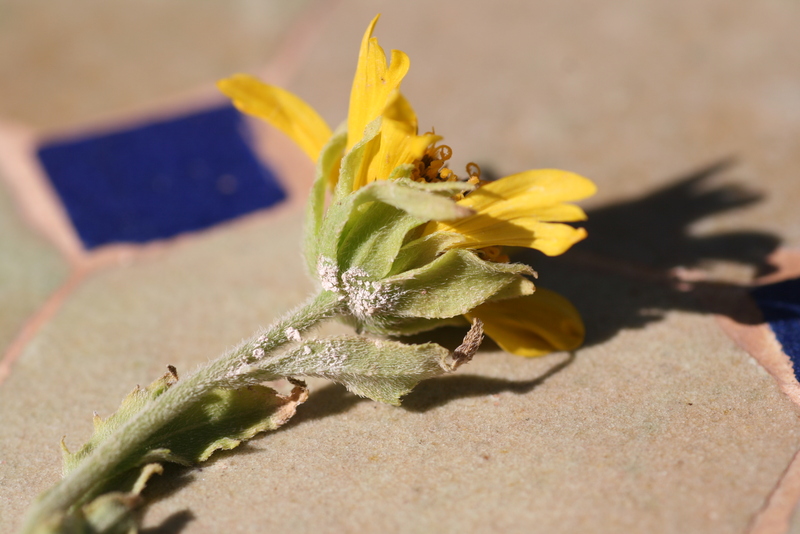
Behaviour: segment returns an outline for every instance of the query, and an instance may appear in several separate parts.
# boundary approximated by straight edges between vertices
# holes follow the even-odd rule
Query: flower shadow
[[[638,197],[587,211],[589,238],[561,257],[547,259],[526,250],[514,258],[529,263],[539,272],[542,286],[558,291],[570,299],[582,313],[587,327],[586,345],[596,344],[611,338],[622,329],[642,327],[663,317],[666,312],[674,310],[725,315],[743,324],[757,324],[764,321],[750,298],[748,285],[714,280],[702,275],[707,267],[722,263],[748,268],[756,277],[774,271],[768,257],[780,245],[780,239],[773,234],[756,231],[729,231],[706,236],[694,235],[692,226],[706,217],[738,209],[761,201],[764,195],[731,181],[728,172],[734,167],[732,159],[725,159],[678,178],[666,186]]]
[[[152,505],[177,493],[190,484],[195,480],[195,473],[193,468],[170,463],[164,463],[164,474],[155,477],[149,481],[143,493],[146,504],[137,511],[141,518],[145,516]],[[174,512],[163,520],[160,524],[141,529],[141,534],[177,534],[183,531],[196,517],[190,509],[185,509]]]
[[[507,392],[522,394],[530,392],[575,362],[575,353],[570,353],[568,357],[558,362],[541,375],[532,379],[519,381],[485,377],[477,375],[455,374],[428,380],[421,383],[410,393],[403,400],[401,407],[409,411],[423,413],[435,408],[445,405],[457,399],[475,397],[482,397]]]
[[[181,532],[195,519],[195,515],[190,510],[187,509],[175,512],[166,518],[157,526],[147,528],[140,530],[140,534],[177,534]]]
[[[307,401],[298,409],[296,414],[284,425],[275,431],[284,431],[304,423],[344,413],[355,407],[359,402],[367,402],[369,399],[359,397],[347,391],[344,387],[334,383],[330,383],[318,389],[313,389]]]

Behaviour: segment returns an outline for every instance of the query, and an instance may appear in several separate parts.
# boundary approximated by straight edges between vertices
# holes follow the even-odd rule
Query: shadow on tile
[[[342,386],[330,383],[321,388],[311,390],[308,400],[300,407],[295,415],[283,426],[274,432],[278,432],[308,422],[347,412],[359,403],[368,401],[368,399],[362,398],[350,393]]]
[[[167,517],[160,525],[140,530],[140,534],[177,534],[183,531],[196,517],[190,510],[183,510],[174,513]]]
[[[456,374],[440,378],[432,379],[422,382],[410,393],[403,400],[401,407],[409,411],[421,413],[445,405],[454,400],[472,397],[480,397],[507,392],[519,394],[527,393],[533,390],[555,375],[574,363],[576,356],[571,352],[567,358],[555,364],[543,374],[533,379],[518,381],[484,377],[476,375]]]
[[[151,505],[168,497],[180,491],[195,480],[195,473],[202,470],[173,464],[163,463],[164,473],[150,480],[143,493],[145,505],[138,511],[143,517]],[[140,530],[142,534],[177,534],[184,530],[195,517],[191,510],[186,509],[174,513],[167,517],[159,525]],[[217,455],[213,455],[212,461],[217,459]]]
[[[701,268],[717,260],[751,268],[759,276],[775,270],[767,259],[780,243],[779,237],[765,232],[751,231],[723,232],[708,236],[692,235],[692,225],[702,219],[759,202],[765,196],[735,183],[717,185],[709,183],[733,166],[733,160],[725,159],[676,179],[667,186],[637,198],[590,210],[585,225],[590,237],[562,257],[546,258],[534,251],[522,251],[513,259],[531,264],[539,271],[541,285],[566,295],[582,313],[587,327],[586,345],[598,344],[613,337],[622,329],[639,328],[661,319],[670,309],[706,314],[711,313],[725,315],[743,324],[760,324],[764,319],[750,299],[748,286],[725,282],[680,280],[674,272],[678,269]]]
[[[528,393],[575,362],[576,356],[571,352],[567,357],[556,363],[542,375],[529,380],[509,380],[464,374],[455,374],[423,381],[402,400],[401,408],[409,411],[422,413],[462,398],[479,397],[506,392],[521,394]],[[278,432],[311,421],[347,412],[361,402],[368,402],[368,399],[358,397],[337,384],[329,384],[321,388],[313,390],[307,401],[288,423],[274,432]],[[427,339],[447,346],[460,343],[445,336],[436,336],[436,332]],[[489,346],[481,349],[479,353],[486,350],[498,350]],[[446,329],[455,332],[460,332],[459,328]],[[488,338],[487,345],[493,345]]]
[[[780,239],[772,234],[746,230],[720,233],[708,236],[692,236],[691,226],[704,218],[758,203],[765,195],[733,182],[720,185],[709,183],[716,177],[725,178],[726,172],[735,168],[735,159],[729,158],[714,163],[678,178],[668,185],[638,198],[591,210],[586,225],[591,237],[576,247],[579,251],[662,271],[666,274],[669,269],[680,267],[698,267],[711,260],[723,260],[755,267],[759,275],[774,271],[774,267],[767,263],[766,258],[780,244]]]

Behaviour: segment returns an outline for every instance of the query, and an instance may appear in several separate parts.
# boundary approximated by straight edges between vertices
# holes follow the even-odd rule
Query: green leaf
[[[261,432],[275,429],[283,424],[295,413],[296,407],[308,398],[305,388],[296,387],[290,396],[283,396],[266,386],[254,385],[235,389],[216,388],[202,396],[177,417],[169,425],[145,440],[129,455],[107,479],[101,482],[85,499],[103,492],[118,491],[124,486],[130,470],[142,465],[155,462],[170,462],[189,465],[204,461],[215,451],[231,449]],[[125,398],[117,412],[104,420],[95,415],[95,430],[89,441],[76,453],[70,453],[62,443],[64,451],[64,473],[71,471],[100,444],[138,412],[149,408],[151,402],[178,381],[174,368],[170,367],[170,371],[145,389],[137,388]]]
[[[317,163],[315,179],[309,197],[306,212],[306,221],[304,241],[304,250],[307,261],[309,272],[313,273],[316,267],[318,241],[324,213],[325,201],[325,194],[330,178],[334,171],[335,166],[339,164],[347,141],[347,133],[344,125],[339,127],[322,150]]]
[[[141,503],[141,499],[136,495],[119,492],[114,492],[101,495],[81,510],[86,529],[79,531],[94,534],[126,534],[138,532],[138,521],[133,512]]]
[[[428,265],[383,280],[381,284],[384,291],[397,296],[392,315],[403,317],[446,318],[464,314],[478,305],[486,301],[511,284],[529,285],[532,293],[533,283],[524,279],[521,275],[536,275],[531,268],[522,264],[508,264],[488,262],[480,259],[472,252],[464,249],[451,249]]]
[[[465,340],[465,349],[452,354],[446,349],[434,343],[411,345],[395,341],[371,339],[362,337],[346,336],[308,341],[272,364],[280,367],[281,371],[291,375],[325,378],[342,384],[355,394],[388,404],[399,405],[401,397],[411,391],[420,381],[450,372],[470,359],[475,352],[482,338],[482,324],[476,322]]]
[[[94,431],[90,439],[81,449],[74,453],[70,453],[62,439],[61,445],[63,456],[63,463],[62,476],[66,476],[71,471],[103,441],[135,414],[142,410],[149,402],[156,399],[170,387],[178,381],[177,373],[174,367],[168,366],[169,371],[144,389],[138,386],[123,400],[117,411],[105,420],[101,419],[98,414],[94,414]]]
[[[207,460],[216,450],[228,450],[236,447],[243,441],[252,438],[259,433],[276,429],[282,425],[294,415],[297,406],[307,399],[306,388],[296,387],[291,396],[286,397],[265,386],[255,385],[236,389],[215,389],[181,415],[178,425],[173,423],[171,427],[159,433],[156,439],[148,444],[149,452],[148,461],[159,460],[193,464]]]
[[[409,336],[448,326],[466,326],[470,323],[462,314],[458,316],[440,319],[418,318],[411,317],[405,318],[399,318],[385,324],[373,323],[363,325],[365,330],[373,334],[391,336]]]

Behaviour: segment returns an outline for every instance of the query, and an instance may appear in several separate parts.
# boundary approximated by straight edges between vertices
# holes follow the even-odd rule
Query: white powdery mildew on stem
[[[318,260],[317,269],[318,278],[323,289],[329,291],[339,291],[338,270],[335,262],[331,259],[321,255]]]
[[[289,340],[296,342],[300,342],[301,341],[301,337],[300,333],[297,329],[292,327],[289,327],[285,329],[285,334]]]
[[[338,293],[339,299],[346,302],[351,313],[360,321],[376,320],[379,316],[389,314],[395,308],[399,300],[400,292],[378,281],[371,280],[368,273],[362,269],[357,267],[350,268],[339,276],[339,271],[334,261],[328,257],[321,256],[318,261],[317,272],[320,283],[323,289]]]
[[[355,317],[362,321],[390,312],[394,309],[398,299],[398,293],[380,282],[370,280],[367,272],[359,268],[350,268],[342,276],[342,289],[348,301],[348,306]]]
[[[253,371],[253,366],[245,362],[241,362],[235,367],[229,370],[226,374],[226,379],[231,381],[243,376]]]
[[[317,354],[321,370],[326,373],[336,373],[342,369],[347,358],[346,354],[336,349],[336,347],[329,343],[324,343]]]

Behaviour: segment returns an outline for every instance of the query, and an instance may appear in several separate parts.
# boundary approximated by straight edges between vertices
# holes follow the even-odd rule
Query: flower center
[[[464,181],[479,186],[483,183],[480,178],[481,170],[479,166],[472,161],[466,165],[467,178],[461,178],[455,173],[451,169],[447,168],[447,162],[452,156],[452,149],[447,145],[437,145],[433,144],[427,148],[422,157],[413,163],[415,167],[411,175],[411,179],[419,182],[434,183],[439,182]],[[454,196],[454,200],[461,200],[464,195],[461,194]]]
[[[420,182],[433,183],[440,182],[465,181],[478,187],[487,182],[481,178],[481,169],[476,163],[471,162],[466,165],[467,178],[461,178],[445,165],[452,156],[452,149],[447,145],[437,145],[433,144],[426,149],[422,157],[413,163],[415,167],[411,175],[412,180]],[[510,263],[509,256],[503,252],[503,246],[492,246],[474,250],[480,258],[487,261],[499,263]],[[456,201],[462,200],[469,192],[457,194],[451,198]]]

